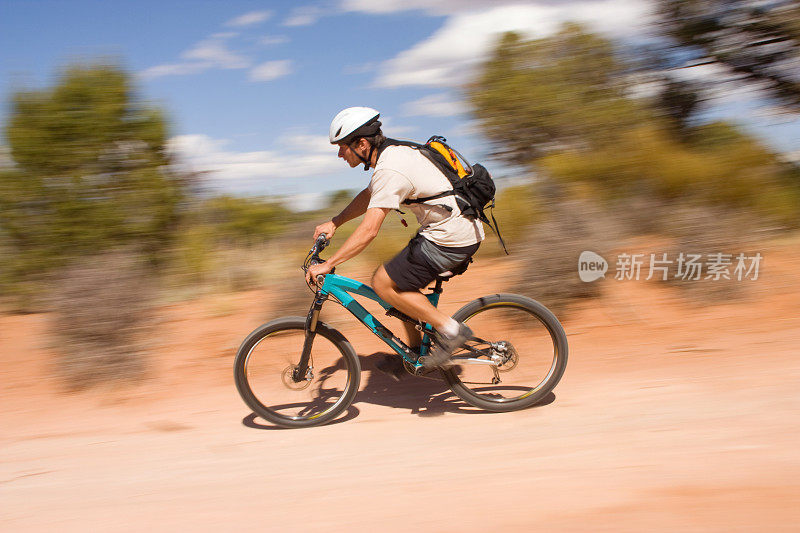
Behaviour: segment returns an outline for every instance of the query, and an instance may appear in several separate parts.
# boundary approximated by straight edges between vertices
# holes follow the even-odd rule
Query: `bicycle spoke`
[[[484,306],[467,316],[464,321],[474,331],[474,339],[452,358],[454,365],[448,370],[453,379],[471,395],[492,402],[512,402],[529,397],[547,383],[557,365],[558,355],[554,340],[547,326],[529,309],[521,305],[503,305],[497,304]]]
[[[338,405],[347,390],[349,375],[347,362],[335,345],[324,336],[318,335],[314,338],[307,372],[296,382],[293,377],[294,370],[297,366],[305,339],[305,331],[301,328],[287,329],[265,337],[255,344],[247,355],[245,368],[248,385],[257,401],[276,416],[292,419],[312,419],[323,415]]]

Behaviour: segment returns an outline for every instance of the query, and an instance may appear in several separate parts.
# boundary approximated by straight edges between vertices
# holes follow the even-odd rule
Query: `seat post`
[[[440,294],[443,292],[443,287],[442,285],[444,280],[441,278],[437,277],[435,285],[433,289],[432,288],[433,293]]]

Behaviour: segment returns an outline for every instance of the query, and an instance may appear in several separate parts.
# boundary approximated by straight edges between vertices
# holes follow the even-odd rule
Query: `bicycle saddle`
[[[465,261],[461,264],[447,271],[439,273],[436,278],[437,280],[446,281],[453,277],[457,275],[463,274],[467,269],[469,265],[473,260],[471,256],[469,259]]]

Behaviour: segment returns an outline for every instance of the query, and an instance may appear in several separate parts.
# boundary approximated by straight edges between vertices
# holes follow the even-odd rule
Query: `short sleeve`
[[[410,181],[402,173],[387,169],[380,169],[375,171],[372,177],[369,188],[371,194],[368,208],[382,208],[399,209],[401,202],[410,197],[414,189]]]

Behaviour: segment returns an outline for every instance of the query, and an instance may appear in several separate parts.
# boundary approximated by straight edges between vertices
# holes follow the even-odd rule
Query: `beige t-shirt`
[[[401,205],[404,200],[430,196],[443,192],[452,188],[448,180],[419,150],[404,146],[389,146],[384,149],[377,162],[369,187],[371,195],[368,208],[386,208],[408,210],[415,215],[421,227],[419,233],[429,240],[439,245],[453,247],[468,246],[482,241],[485,235],[482,224],[479,220],[472,221],[462,216],[454,197],[450,195],[420,203]],[[443,205],[449,206],[453,212],[446,210]]]

